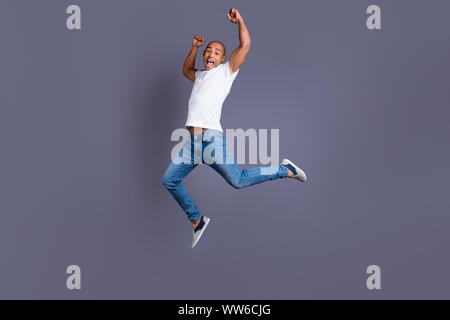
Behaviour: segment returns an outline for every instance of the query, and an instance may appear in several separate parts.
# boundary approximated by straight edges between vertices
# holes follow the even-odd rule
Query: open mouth
[[[206,66],[209,67],[213,67],[214,65],[214,61],[209,59],[208,59],[206,63]]]

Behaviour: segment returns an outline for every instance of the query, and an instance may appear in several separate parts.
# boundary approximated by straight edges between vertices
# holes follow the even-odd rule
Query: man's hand
[[[238,10],[234,8],[231,8],[227,15],[230,22],[235,23],[235,24],[240,20],[242,19]]]
[[[197,34],[196,36],[195,34],[193,41],[192,46],[200,47],[201,46],[204,44],[204,40],[205,40],[203,36]]]
[[[250,35],[245,23],[238,10],[232,7],[228,13],[228,19],[233,23],[238,25],[239,33],[239,39],[240,43],[238,48],[235,49],[229,59],[230,73],[236,72],[244,62],[247,54],[249,52],[251,45],[251,40]]]
[[[191,48],[189,53],[185,60],[183,67],[183,74],[189,79],[194,82],[195,80],[195,73],[198,69],[195,69],[195,61],[198,50],[199,47],[203,45],[205,40],[203,36],[196,34],[194,37],[192,44],[192,48]]]

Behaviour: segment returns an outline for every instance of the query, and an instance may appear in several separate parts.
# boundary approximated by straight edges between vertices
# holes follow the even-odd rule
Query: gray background
[[[0,2],[0,212],[0,298],[32,298],[247,299],[345,299],[450,298],[449,217],[449,115],[450,30],[448,23],[449,1],[236,1],[51,0],[29,1],[17,0]],[[191,230],[183,211],[159,182],[170,160],[172,129],[183,127],[192,83],[181,75],[181,68],[195,33],[225,42],[229,53],[238,45],[237,27],[228,22],[225,14],[230,7],[239,8],[252,35],[252,48],[225,103],[221,120],[224,128],[280,128],[280,158],[286,157],[301,165],[310,177],[305,185],[294,180],[277,180],[236,191],[211,169],[201,165],[186,178],[185,185],[202,211],[213,219],[197,248],[189,249]],[[82,271],[82,291],[68,291],[65,286],[67,265],[78,264]],[[66,30],[66,7],[76,3],[82,8],[82,31]],[[366,28],[366,9],[371,3],[382,6],[382,30],[371,31]],[[382,291],[367,290],[365,269],[373,263],[382,267]]]

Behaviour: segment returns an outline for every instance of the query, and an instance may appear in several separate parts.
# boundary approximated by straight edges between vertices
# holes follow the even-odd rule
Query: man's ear
[[[221,62],[224,62],[226,58],[226,56],[225,54],[222,58]]]

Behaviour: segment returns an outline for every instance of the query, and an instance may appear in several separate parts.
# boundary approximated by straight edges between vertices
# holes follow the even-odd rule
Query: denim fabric
[[[231,153],[227,148],[224,133],[213,129],[209,129],[199,134],[191,134],[191,139],[184,143],[177,157],[172,160],[164,174],[162,179],[162,183],[172,195],[187,215],[188,220],[193,222],[199,219],[202,215],[190,196],[182,181],[194,168],[200,164],[205,164],[210,166],[224,178],[234,188],[238,189],[271,180],[288,177],[288,169],[283,166],[274,166],[258,167],[247,169],[240,169],[236,163]]]

